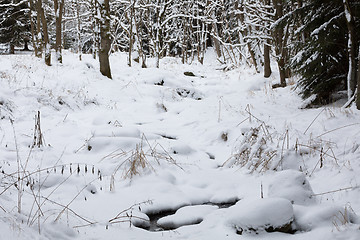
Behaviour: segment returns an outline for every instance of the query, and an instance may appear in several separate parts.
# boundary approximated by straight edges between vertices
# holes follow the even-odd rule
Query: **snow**
[[[293,204],[304,205],[314,204],[316,201],[312,190],[310,184],[306,178],[305,174],[294,170],[285,170],[275,174],[274,177],[269,185],[268,194],[269,197],[280,197],[288,200],[292,202]]]
[[[171,215],[161,218],[157,221],[157,224],[164,228],[169,229],[174,229],[182,226],[196,224],[200,223],[203,219],[204,217],[218,208],[217,206],[205,205],[201,205],[199,206],[191,206],[183,207],[178,210],[177,210],[175,214]]]
[[[235,227],[239,231],[243,232],[248,231],[258,231],[259,229],[264,230],[271,227],[274,229],[283,227],[286,225],[291,224],[294,220],[294,215],[293,208],[291,202],[285,199],[279,198],[268,198],[264,199],[247,199],[241,201],[230,209],[232,210],[229,217],[229,225]]]
[[[297,227],[303,231],[309,231],[316,228],[327,227],[337,227],[342,225],[346,222],[353,223],[359,223],[359,217],[355,215],[352,209],[348,206],[344,206],[332,205],[325,204],[318,206],[306,206],[294,205],[294,209]]]
[[[208,50],[204,64],[182,65],[180,59],[170,58],[161,59],[160,69],[155,68],[157,59],[147,59],[149,68],[143,69],[136,62],[132,68],[127,66],[127,54],[112,53],[111,61],[113,81],[103,77],[99,72],[98,61],[85,54],[82,62],[70,52],[63,51],[63,64],[54,63],[50,68],[42,60],[29,55],[3,55],[0,59],[0,221],[1,239],[120,239],[210,239],[237,239],[241,238],[278,239],[359,239],[360,190],[358,186],[360,149],[359,111],[353,106],[346,109],[331,105],[318,109],[301,109],[303,102],[291,84],[285,88],[271,89],[271,83],[278,81],[278,73],[274,71],[269,80],[247,68],[240,68],[225,72],[216,60],[215,52]],[[240,227],[248,226],[264,229],[271,224],[277,227],[291,221],[295,234],[261,231],[259,236],[250,233],[239,236],[234,225]],[[173,231],[152,232],[135,226],[149,227],[152,220],[151,215],[169,211],[173,214],[162,216],[159,221],[179,227]],[[39,110],[41,118],[40,126],[45,144],[39,148],[34,147],[35,116]],[[241,149],[249,152],[241,158],[235,158]],[[18,213],[18,197],[21,192],[21,213]],[[193,72],[195,77],[186,76],[183,72]]]

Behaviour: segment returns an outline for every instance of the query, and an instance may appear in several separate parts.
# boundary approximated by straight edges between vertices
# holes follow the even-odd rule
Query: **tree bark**
[[[64,4],[64,0],[58,0],[54,0],[55,19],[56,33],[56,41],[55,46],[56,54],[56,58],[59,63],[62,63],[62,29],[61,31],[62,23],[62,19]]]
[[[36,56],[40,58],[42,57],[43,48],[43,44],[41,38],[41,10],[42,6],[41,2],[38,1],[40,0],[35,0],[35,6],[37,14],[36,15],[36,27],[35,36],[36,46],[38,51]]]
[[[131,2],[131,0],[129,4],[131,5],[130,10],[130,17],[129,22],[130,20],[129,35],[129,44],[128,61],[128,66],[131,67],[132,65],[132,56],[134,36],[134,29],[133,31],[134,24],[134,6],[135,2]]]
[[[42,5],[42,0],[38,0],[37,5],[38,3],[38,8],[40,12],[41,19],[43,32],[43,38],[45,50],[45,64],[49,66],[51,66],[51,53],[50,48],[48,31],[46,18],[45,16],[44,9]]]
[[[270,40],[266,40],[268,41],[264,44],[264,76],[265,78],[269,78],[272,72],[271,68],[270,55],[270,48],[271,50],[270,44]]]
[[[352,13],[350,9],[349,1],[347,0],[343,0],[344,8],[348,31],[348,48],[347,46],[349,64],[347,80],[348,95],[348,99],[350,99],[353,95],[355,91],[356,85],[356,72],[357,68],[356,63],[356,45],[355,32],[354,21]]]
[[[26,39],[24,41],[24,46],[23,51],[29,51],[29,47],[28,46],[29,41],[30,40]]]
[[[31,14],[35,13],[35,9],[34,5],[33,0],[29,0],[29,6],[30,8],[29,15],[31,30],[31,38],[34,51],[35,56],[38,57],[39,57],[39,50],[38,48],[39,44],[37,33],[35,30],[35,24],[33,19],[33,15]],[[40,56],[41,58],[41,53]]]
[[[100,71],[103,75],[111,79],[112,78],[109,60],[109,53],[111,46],[110,25],[110,9],[109,0],[104,0],[100,5],[100,11],[101,15],[100,24],[100,48],[99,53]]]
[[[271,67],[270,53],[271,49],[271,40],[269,39],[268,38],[264,44],[264,76],[265,78],[269,78],[270,77],[272,72]],[[271,11],[270,7],[271,1],[269,0],[264,0],[264,2],[263,2],[266,7],[268,7],[267,13],[270,15],[271,15]],[[266,23],[269,27],[270,25],[269,21],[268,20]],[[266,31],[268,35],[270,35],[270,31]]]
[[[15,45],[12,43],[10,43],[9,50],[10,55],[11,54],[15,54]]]
[[[280,76],[280,86],[286,87],[286,78],[285,63],[284,50],[285,44],[283,30],[281,27],[276,26],[273,33],[273,37],[275,46],[275,52],[277,56],[277,60]],[[283,16],[283,0],[273,0],[273,2],[275,10],[275,21],[279,19]]]
[[[221,58],[222,55],[221,50],[220,43],[218,39],[219,36],[218,29],[217,25],[216,20],[215,14],[213,14],[213,23],[212,25],[213,37],[212,37],[216,53],[218,58]]]
[[[81,24],[80,11],[80,7],[79,0],[76,0],[76,9],[77,25],[77,37],[78,49],[79,59],[81,62],[82,58],[82,50],[81,33]]]

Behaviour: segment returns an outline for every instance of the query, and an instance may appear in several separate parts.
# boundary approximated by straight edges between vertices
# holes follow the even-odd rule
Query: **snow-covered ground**
[[[225,72],[209,50],[204,64],[182,65],[179,59],[169,58],[162,59],[160,69],[155,69],[150,58],[149,68],[143,69],[138,65],[128,68],[125,54],[111,55],[112,81],[100,75],[97,61],[86,55],[79,62],[76,55],[65,53],[63,65],[45,66],[42,60],[29,55],[0,55],[0,239],[215,239],[360,239],[360,190],[358,186],[360,166],[360,112],[353,107],[344,110],[336,104],[316,109],[302,109],[304,103],[298,95],[292,80],[286,88],[271,89],[271,85],[278,80],[275,65],[271,79],[265,79],[251,69],[240,68]],[[41,135],[44,143],[39,147],[33,145],[38,143]],[[192,72],[196,76],[187,76],[183,72]]]

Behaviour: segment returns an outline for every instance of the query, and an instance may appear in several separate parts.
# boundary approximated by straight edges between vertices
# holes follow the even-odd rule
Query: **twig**
[[[325,109],[324,107],[317,115],[310,124],[304,132],[305,135],[308,130],[320,115]]]
[[[13,125],[14,121],[11,119],[10,118],[10,122],[12,126],[13,130],[15,144],[17,160],[17,180],[18,178],[17,183],[19,180],[21,184],[18,187],[18,213],[21,213],[21,209],[22,191],[22,180],[20,181],[21,177],[20,175],[20,171],[21,161],[20,159],[18,146],[15,129],[14,124]]]
[[[354,123],[352,124],[347,125],[337,128],[336,128],[332,130],[330,130],[322,134],[321,134],[315,138],[318,138],[322,136],[332,132],[335,131],[336,131],[340,129],[356,125],[359,125],[360,123]]]
[[[108,221],[109,223],[113,223],[114,221],[120,219],[118,218],[128,217],[130,216],[120,216],[130,210],[134,209],[134,207],[139,206],[139,208],[141,204],[152,204],[152,200],[146,200],[148,201],[144,201],[139,203],[134,204],[126,209],[125,209],[120,212],[113,218]],[[137,218],[141,219],[143,218],[138,217]],[[144,220],[146,220],[145,218]]]
[[[356,187],[350,187],[342,188],[335,190],[324,192],[310,195],[312,196],[316,196],[328,194],[342,191],[350,190],[354,190],[360,187],[358,186],[354,186]]]
[[[65,212],[65,210],[69,209],[69,205],[82,193],[82,191],[86,189],[89,185],[90,184],[96,180],[97,180],[97,178],[93,180],[89,183],[84,186],[73,198],[66,206],[64,206],[63,210],[60,212],[54,222],[56,222],[60,219],[61,215]]]
[[[6,213],[7,212],[0,204],[0,208]]]
[[[354,93],[353,96],[340,108],[344,109],[350,107],[351,103],[355,101],[357,94],[358,90],[357,92],[357,88],[355,91],[355,95]]]
[[[91,225],[96,223],[97,222],[92,222],[83,217],[78,214],[73,210],[66,205],[66,206],[57,202],[47,198],[43,196],[41,197],[45,199],[45,200],[50,202],[56,205],[63,207],[67,210],[74,214],[77,217],[81,219]]]

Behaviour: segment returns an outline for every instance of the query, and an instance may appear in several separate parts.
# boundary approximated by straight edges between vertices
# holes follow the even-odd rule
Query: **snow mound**
[[[329,205],[304,206],[298,205],[294,205],[295,223],[297,229],[304,231],[310,231],[317,228],[326,227],[333,227],[338,228],[346,224],[351,223],[360,224],[360,219],[355,213],[349,206]]]
[[[189,146],[187,144],[176,142],[178,143],[174,143],[170,150],[172,153],[176,154],[189,155],[194,152],[194,149],[193,149]]]
[[[214,211],[218,209],[218,206],[206,205],[199,205],[197,206],[189,206],[183,207],[177,210],[175,214],[164,217],[158,220],[157,224],[161,227],[165,229],[174,229],[178,228],[182,226],[196,224],[201,223],[205,216]]]
[[[293,207],[290,201],[286,199],[278,198],[267,198],[265,199],[247,199],[239,201],[236,205],[232,207],[228,223],[231,226],[235,228],[238,234],[248,233],[253,232],[263,231],[274,232],[272,231],[289,232],[291,229],[291,225],[294,220],[294,214]]]
[[[303,173],[293,170],[286,170],[279,172],[277,172],[269,186],[268,193],[268,197],[275,197],[284,198],[290,201],[294,204],[304,205],[313,204],[317,201],[316,200],[313,195],[314,194],[310,184]]]
[[[143,228],[147,228],[150,227],[150,221],[149,217],[145,214],[141,212],[137,211],[133,211],[129,213],[127,213],[127,216],[130,216],[130,220],[133,225],[137,227]]]

